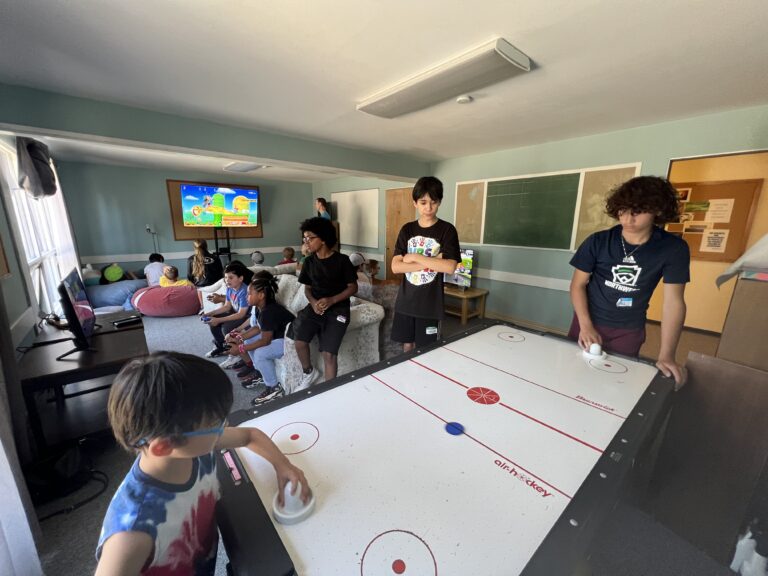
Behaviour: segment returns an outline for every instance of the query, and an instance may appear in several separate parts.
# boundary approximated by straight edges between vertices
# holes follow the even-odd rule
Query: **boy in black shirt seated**
[[[319,378],[319,373],[312,365],[310,356],[309,343],[316,334],[319,339],[319,348],[323,356],[325,381],[334,378],[337,373],[337,354],[350,320],[350,297],[358,291],[356,270],[347,256],[332,250],[337,241],[336,231],[331,221],[318,216],[304,221],[300,227],[303,236],[302,240],[311,253],[304,261],[298,281],[305,286],[305,292],[309,304],[298,313],[296,321],[292,325],[295,347],[304,373],[297,390],[306,389]]]

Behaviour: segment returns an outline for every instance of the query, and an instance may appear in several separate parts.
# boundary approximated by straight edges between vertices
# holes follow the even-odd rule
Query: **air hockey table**
[[[420,576],[447,575],[568,575],[582,562],[594,534],[627,488],[634,463],[649,451],[671,404],[673,381],[662,376],[652,364],[622,357],[586,358],[576,344],[561,337],[530,331],[504,323],[487,323],[473,330],[260,407],[232,413],[229,424],[259,427],[306,475],[317,500],[313,514],[301,523],[283,526],[271,518],[271,503],[278,486],[271,465],[246,449],[224,451],[217,456],[222,495],[218,512],[219,525],[234,575],[300,575]]]

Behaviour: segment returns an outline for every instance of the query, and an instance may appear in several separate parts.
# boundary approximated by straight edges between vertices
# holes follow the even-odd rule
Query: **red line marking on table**
[[[572,497],[537,475],[525,468],[515,461],[500,453],[478,439],[469,434],[465,431],[462,435],[467,437],[496,455],[510,462],[535,478],[549,486],[554,490],[570,500]],[[443,422],[447,424],[448,421],[398,390],[372,373],[370,376],[396,393]]]
[[[553,426],[502,402],[497,403],[511,411],[553,431],[579,443],[602,454],[603,450],[583,440]],[[470,387],[442,373],[416,361],[411,358],[411,362],[431,372],[468,390]]]
[[[514,377],[567,398],[584,405],[621,419],[626,421],[626,417],[609,410],[578,399],[578,398],[571,396],[532,381],[514,373],[507,371],[487,363],[481,361],[459,352],[450,348],[443,346],[442,348],[453,353],[503,373]]]

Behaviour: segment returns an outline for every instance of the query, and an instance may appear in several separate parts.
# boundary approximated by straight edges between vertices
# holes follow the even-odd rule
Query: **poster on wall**
[[[711,182],[674,183],[678,192],[679,212],[678,220],[666,223],[665,228],[668,232],[680,236],[688,243],[692,259],[725,262],[732,262],[738,259],[746,249],[753,217],[763,181],[751,179]]]

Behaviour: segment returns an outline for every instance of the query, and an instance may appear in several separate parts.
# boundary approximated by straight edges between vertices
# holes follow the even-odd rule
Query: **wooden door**
[[[386,191],[386,261],[381,267],[386,273],[386,279],[399,279],[401,275],[394,275],[391,270],[391,262],[398,234],[403,225],[408,222],[416,219],[416,210],[413,203],[412,196],[412,192],[413,188],[400,188],[398,189],[391,189]]]

